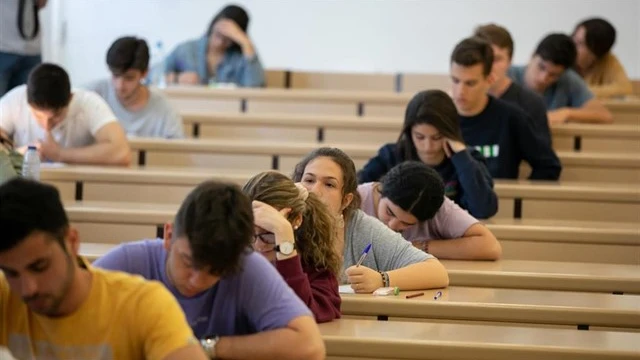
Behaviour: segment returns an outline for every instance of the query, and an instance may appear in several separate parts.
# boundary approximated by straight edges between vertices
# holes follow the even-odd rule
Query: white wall
[[[449,0],[377,0],[312,1],[308,0],[239,0],[249,11],[252,17],[249,32],[257,46],[265,67],[328,71],[373,72],[414,72],[443,73],[447,71],[450,52],[457,41],[469,34],[478,23],[494,22],[507,26],[516,40],[515,63],[525,62],[538,41],[548,32],[570,32],[579,20],[595,15],[605,17],[615,25],[618,31],[618,39],[614,49],[631,77],[640,78],[640,1],[632,0]],[[50,0],[53,13],[49,29],[55,34],[49,36],[54,43],[45,57],[61,63],[69,70],[75,83],[80,83],[107,75],[104,59],[108,46],[116,37],[134,34],[152,41],[163,40],[169,50],[178,42],[201,35],[212,17],[228,1],[206,0]],[[61,36],[66,21],[66,40]]]

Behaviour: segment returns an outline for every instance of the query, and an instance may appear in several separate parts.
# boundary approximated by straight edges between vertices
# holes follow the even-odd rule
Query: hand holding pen
[[[363,251],[356,264],[348,268],[345,272],[348,282],[356,293],[370,293],[383,286],[381,277],[379,272],[361,264],[371,249],[371,244],[369,244]]]

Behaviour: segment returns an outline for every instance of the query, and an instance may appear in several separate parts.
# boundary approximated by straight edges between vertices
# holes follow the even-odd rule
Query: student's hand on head
[[[449,158],[455,154],[466,149],[466,147],[464,143],[454,140],[449,139],[447,138],[445,143],[444,150],[447,157]]]
[[[189,71],[187,72],[182,72],[178,74],[177,79],[178,84],[185,85],[195,85],[199,84],[200,81],[197,73],[195,72]]]
[[[61,147],[55,140],[51,134],[51,132],[47,131],[45,138],[39,142],[36,146],[38,148],[42,158],[55,162],[59,162],[60,160]]]
[[[252,205],[255,225],[263,229],[276,235],[285,233],[287,231],[292,232],[292,224],[286,219],[291,210],[290,208],[285,208],[279,211],[267,204],[256,200],[253,200]]]
[[[216,30],[220,32],[224,36],[239,44],[242,44],[248,42],[248,38],[246,34],[234,21],[227,19],[220,19],[216,24]]]
[[[548,112],[548,121],[550,126],[567,123],[569,119],[570,113],[570,109],[565,107],[563,108],[562,108],[551,111]]]
[[[353,265],[344,271],[347,276],[347,281],[356,293],[370,293],[383,286],[383,281],[380,273],[372,269],[362,265],[358,266]]]

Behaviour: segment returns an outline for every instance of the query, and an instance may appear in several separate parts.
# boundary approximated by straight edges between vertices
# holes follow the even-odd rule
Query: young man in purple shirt
[[[138,274],[148,279],[161,281],[179,301],[196,336],[200,339],[207,339],[203,344],[212,358],[249,359],[275,358],[280,359],[324,359],[325,348],[318,328],[310,311],[285,282],[274,267],[261,255],[249,249],[253,241],[254,225],[251,202],[236,185],[209,181],[201,184],[190,193],[182,204],[172,224],[165,225],[164,239],[148,240],[120,245],[93,264],[98,267]]]

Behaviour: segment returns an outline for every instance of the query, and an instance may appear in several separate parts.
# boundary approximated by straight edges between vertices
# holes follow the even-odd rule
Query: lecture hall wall
[[[612,22],[618,30],[618,39],[614,49],[632,78],[640,78],[640,1],[636,0],[420,0],[343,0],[339,1],[287,0],[237,0],[250,11],[251,21],[249,32],[255,43],[266,68],[290,68],[300,70],[391,73],[402,72],[445,73],[448,69],[448,58],[455,43],[469,34],[477,24],[491,22],[502,24],[510,30],[516,41],[515,63],[525,62],[542,36],[550,32],[570,32],[578,21],[586,17],[601,16]],[[181,41],[200,36],[213,16],[227,1],[203,0],[50,0],[42,19],[46,32],[43,42],[45,59],[63,64],[70,72],[75,85],[108,75],[104,59],[107,48],[116,37],[133,34],[144,37],[152,43],[162,39],[168,51]]]

